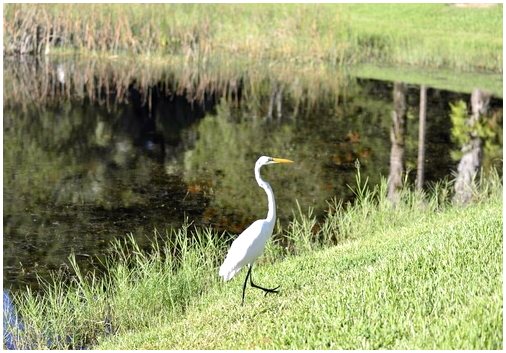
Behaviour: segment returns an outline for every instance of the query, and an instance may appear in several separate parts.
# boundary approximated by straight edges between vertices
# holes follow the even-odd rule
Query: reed
[[[462,8],[443,4],[361,5],[339,4],[204,4],[162,4],[142,5],[102,4],[52,5],[10,4],[4,6],[4,54],[39,54],[71,49],[81,52],[103,52],[115,55],[179,56],[186,62],[205,64],[210,61],[231,63],[237,61],[273,63],[280,62],[287,66],[302,64],[319,65],[325,64],[341,67],[364,62],[395,65],[400,64],[464,70],[485,70],[502,73],[502,5],[488,8]]]
[[[287,67],[274,63],[265,68],[262,63],[238,63],[232,65],[210,62],[205,67],[190,63],[185,63],[178,56],[167,59],[156,58],[148,59],[120,58],[98,55],[72,60],[58,60],[53,57],[40,61],[35,58],[25,58],[21,61],[6,57],[4,72],[4,108],[9,109],[34,107],[38,109],[57,104],[65,100],[84,100],[109,107],[129,101],[130,87],[139,91],[141,103],[150,106],[153,91],[157,90],[162,96],[175,94],[187,96],[187,100],[201,102],[206,95],[233,99],[239,95],[252,106],[270,98],[274,86],[282,87],[283,94],[292,101],[308,105],[314,104],[318,100],[327,99],[336,100],[348,80],[344,73],[326,66]],[[60,77],[64,75],[63,82]]]

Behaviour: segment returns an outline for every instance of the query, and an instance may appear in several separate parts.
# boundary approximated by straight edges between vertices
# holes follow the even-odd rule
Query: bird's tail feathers
[[[227,262],[226,262],[222,264],[219,271],[219,276],[223,277],[224,281],[227,281],[231,279],[235,276],[236,273],[240,271],[241,267],[232,267],[227,264]]]

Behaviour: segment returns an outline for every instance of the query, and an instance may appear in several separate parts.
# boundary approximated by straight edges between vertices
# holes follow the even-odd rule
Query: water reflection
[[[353,194],[347,186],[354,183],[354,160],[360,160],[363,173],[373,185],[389,174],[390,136],[393,83],[369,80],[351,80],[341,94],[332,96],[324,95],[316,101],[294,93],[277,81],[267,85],[258,95],[240,94],[242,85],[238,79],[232,94],[222,91],[203,89],[199,101],[185,93],[168,89],[167,81],[136,85],[125,80],[123,96],[117,92],[86,96],[75,95],[77,87],[87,90],[90,86],[75,84],[71,90],[68,75],[77,64],[70,62],[51,71],[56,78],[48,81],[55,94],[51,104],[24,104],[22,108],[11,100],[4,110],[4,285],[13,289],[26,285],[34,286],[35,275],[47,277],[49,270],[65,269],[66,260],[71,251],[75,252],[80,263],[94,265],[95,256],[103,254],[111,239],[132,232],[141,244],[147,244],[154,228],[161,230],[179,226],[186,216],[197,225],[209,225],[217,229],[238,232],[255,219],[264,217],[266,212],[265,196],[255,183],[252,169],[259,155],[283,156],[297,162],[292,168],[265,170],[263,175],[276,192],[280,223],[289,220],[298,200],[303,210],[313,207],[318,215],[324,214],[327,199],[336,196],[345,201],[352,199]],[[428,89],[425,181],[430,182],[448,176],[456,166],[449,153],[454,147],[450,140],[449,102],[469,99],[468,95]],[[405,164],[408,170],[416,169],[418,126],[413,117],[418,116],[418,87],[406,86]],[[90,71],[89,80],[109,82],[107,74],[103,77]],[[43,79],[33,87],[41,87]],[[103,83],[92,87],[104,87]],[[414,172],[409,177],[414,181]]]
[[[34,106],[24,111],[8,110],[4,113],[4,244],[4,270],[7,283],[14,283],[18,286],[34,279],[36,273],[46,277],[48,269],[58,269],[72,250],[79,256],[93,260],[96,253],[102,252],[114,235],[123,235],[127,233],[150,234],[155,226],[160,229],[179,225],[185,215],[191,218],[203,212],[206,202],[202,194],[188,194],[182,175],[175,167],[167,174],[167,169],[172,164],[177,165],[180,154],[194,139],[184,129],[202,118],[205,112],[201,106],[195,106],[180,97],[173,97],[153,106],[151,114],[138,100],[129,105],[119,104],[109,111],[103,106],[65,102],[55,108],[41,109]]]

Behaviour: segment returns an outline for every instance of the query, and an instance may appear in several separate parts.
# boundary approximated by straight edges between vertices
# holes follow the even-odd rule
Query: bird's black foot
[[[268,293],[279,293],[279,292],[278,288],[281,286],[277,286],[277,287],[270,289],[264,290],[265,294],[264,293],[265,297]]]
[[[251,272],[252,272],[252,266],[249,266],[249,269],[247,274],[243,285],[242,300],[241,305],[244,305],[245,291],[248,279],[249,277],[250,283],[252,287],[260,289],[264,291],[266,296],[269,293],[276,293],[280,292],[278,290],[280,286],[278,286],[274,288],[265,288],[260,286],[253,283]]]
[[[252,283],[251,282],[252,287],[260,289],[264,291],[266,296],[269,293],[277,293],[280,291],[278,290],[280,286],[278,286],[274,288],[265,288]]]

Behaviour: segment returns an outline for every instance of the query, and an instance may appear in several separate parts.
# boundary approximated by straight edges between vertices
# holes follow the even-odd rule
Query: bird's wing
[[[266,221],[264,220],[257,220],[244,230],[232,244],[228,252],[224,262],[220,268],[219,275],[223,277],[225,280],[229,280],[245,265],[254,261],[261,253],[263,249],[263,246],[259,246],[259,239],[263,232]]]

